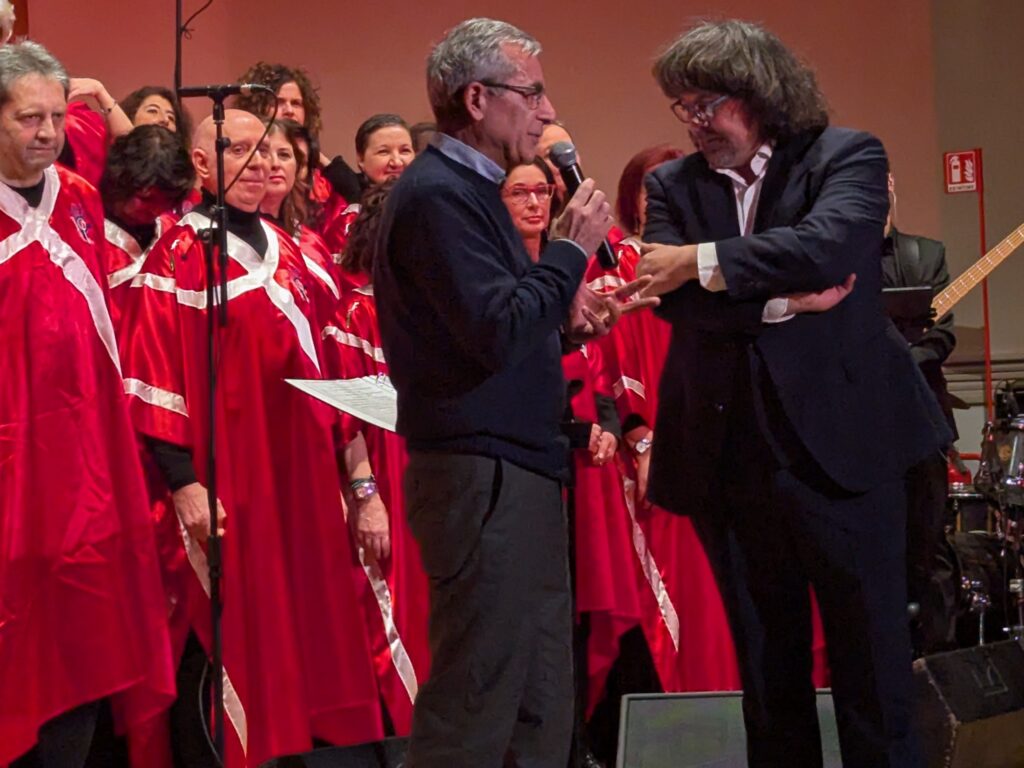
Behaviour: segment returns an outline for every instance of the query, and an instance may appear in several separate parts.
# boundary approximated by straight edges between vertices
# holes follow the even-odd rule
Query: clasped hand
[[[690,280],[699,279],[699,271],[696,245],[676,246],[650,243],[641,243],[642,257],[637,268],[637,276],[649,278],[648,286],[641,291],[641,297],[660,296],[675,290]],[[850,274],[843,283],[817,292],[803,292],[780,295],[788,301],[788,314],[819,313],[833,308],[846,298],[853,289],[856,279],[856,274]]]

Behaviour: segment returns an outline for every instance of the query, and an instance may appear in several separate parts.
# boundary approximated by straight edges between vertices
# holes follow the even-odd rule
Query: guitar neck
[[[1024,242],[1024,222],[949,285],[933,299],[932,306],[936,313],[936,321],[948,313],[957,303],[980,283],[1000,264]]]

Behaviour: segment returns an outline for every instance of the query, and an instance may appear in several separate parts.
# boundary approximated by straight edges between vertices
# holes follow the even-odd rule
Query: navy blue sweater
[[[586,268],[586,257],[569,241],[554,241],[545,248],[538,263],[532,263],[494,182],[430,147],[405,171],[386,202],[373,281],[384,351],[398,396],[398,429],[413,450],[478,454],[506,459],[530,470],[556,477],[565,473],[566,447],[558,429],[565,402],[559,331]]]

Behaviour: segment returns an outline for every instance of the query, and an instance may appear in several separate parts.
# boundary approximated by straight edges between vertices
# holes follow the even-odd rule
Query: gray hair
[[[62,64],[42,45],[31,41],[24,41],[17,43],[0,46],[0,105],[6,104],[10,97],[10,91],[15,82],[28,75],[37,74],[58,81],[63,87],[66,95],[69,89],[69,78]]]
[[[450,29],[432,51],[427,62],[427,84],[429,100],[437,122],[443,125],[462,118],[464,113],[460,98],[463,89],[472,82],[491,79],[502,80],[515,74],[515,67],[508,57],[505,46],[518,46],[527,56],[537,56],[541,51],[541,45],[535,38],[509,23],[486,18],[474,18],[462,22]]]
[[[818,87],[813,71],[784,46],[777,36],[759,25],[737,19],[718,22],[702,22],[673,42],[658,58],[653,67],[654,76],[666,97],[677,98],[685,91],[699,90],[734,96],[743,100],[769,139],[783,139],[803,131],[819,130],[828,125],[827,103]]]

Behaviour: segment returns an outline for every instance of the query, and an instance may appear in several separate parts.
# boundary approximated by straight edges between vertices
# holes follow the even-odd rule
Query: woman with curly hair
[[[239,82],[264,84],[275,93],[256,92],[236,97],[235,106],[262,116],[291,120],[305,127],[313,138],[319,141],[322,129],[321,106],[318,92],[307,72],[303,68],[259,61],[240,76]],[[314,199],[324,204],[328,210],[345,208],[348,201],[357,201],[362,190],[358,177],[340,155],[331,160],[320,152],[316,157],[317,167],[312,186]],[[274,116],[275,105],[278,112]]]

